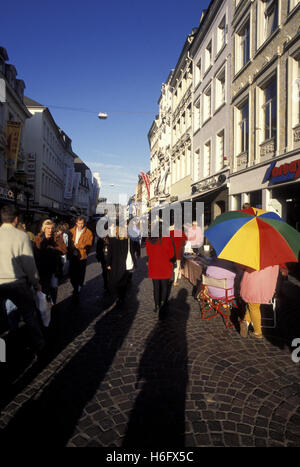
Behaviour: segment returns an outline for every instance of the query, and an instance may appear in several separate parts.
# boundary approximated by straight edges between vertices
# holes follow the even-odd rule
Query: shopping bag
[[[69,271],[69,260],[67,259],[67,255],[62,255],[61,257],[62,265],[63,271],[62,269],[63,276],[64,276],[68,275]]]
[[[5,307],[7,315],[8,323],[10,329],[17,329],[21,318],[20,313],[17,307],[11,300],[7,299],[5,302]]]
[[[126,260],[126,270],[128,271],[132,271],[134,269],[134,265],[132,257],[130,250],[130,239],[128,239],[128,252]]]
[[[14,311],[17,310],[17,307],[11,300],[7,299],[5,303],[5,306],[7,314],[9,314]]]
[[[40,313],[41,319],[45,327],[48,327],[50,323],[51,318],[51,314],[52,302],[47,300],[46,294],[40,291],[38,291],[36,295],[36,304],[38,309]]]
[[[53,274],[51,277],[51,287],[53,288],[57,288],[58,286],[58,278]]]

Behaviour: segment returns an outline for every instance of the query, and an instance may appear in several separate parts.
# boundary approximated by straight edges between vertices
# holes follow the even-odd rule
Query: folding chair
[[[262,328],[266,328],[275,329],[277,325],[277,301],[276,294],[275,294],[268,304],[263,305],[262,304],[260,308],[261,312],[261,326]],[[266,324],[269,322],[271,324]]]
[[[236,304],[234,295],[230,295],[230,290],[232,290],[232,287],[228,288],[227,280],[226,278],[222,279],[218,279],[212,278],[202,275],[202,319],[207,320],[215,317],[220,314],[226,321],[226,328],[231,328],[235,325],[229,323],[230,319],[229,314],[233,305],[237,309],[238,308]],[[210,294],[209,295],[208,287],[213,287],[224,290],[224,297],[216,297]],[[215,312],[215,313],[208,316],[210,312]]]

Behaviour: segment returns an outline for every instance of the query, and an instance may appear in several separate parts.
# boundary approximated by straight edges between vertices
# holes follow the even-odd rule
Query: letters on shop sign
[[[298,178],[300,175],[300,159],[298,160],[290,162],[292,163],[287,163],[283,164],[278,167],[274,167],[272,171],[272,177],[278,177],[276,176],[286,175],[290,173],[294,173],[295,174],[294,179]]]
[[[269,180],[270,185],[296,179],[300,177],[300,159],[287,163],[282,164],[276,168],[276,163],[275,161],[271,163],[266,172],[262,184]]]

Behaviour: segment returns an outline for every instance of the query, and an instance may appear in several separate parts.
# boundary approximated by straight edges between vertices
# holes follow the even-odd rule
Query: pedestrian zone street
[[[0,365],[1,377],[0,435],[2,446],[17,445],[48,447],[86,447],[133,448],[175,449],[202,447],[300,447],[300,351],[290,345],[294,338],[300,338],[299,317],[300,287],[289,281],[284,282],[282,303],[276,329],[263,329],[265,337],[262,341],[241,338],[236,328],[227,330],[221,316],[202,322],[199,304],[192,296],[193,286],[182,277],[178,286],[172,289],[167,317],[161,322],[153,311],[152,281],[147,279],[146,258],[140,258],[125,304],[121,306],[114,305],[104,292],[100,266],[93,250],[89,257],[85,284],[78,305],[72,303],[72,289],[69,280],[60,285],[57,305],[53,308],[51,324],[47,330],[49,348],[44,361],[32,362],[23,345],[21,327],[18,341],[8,340],[8,363]]]

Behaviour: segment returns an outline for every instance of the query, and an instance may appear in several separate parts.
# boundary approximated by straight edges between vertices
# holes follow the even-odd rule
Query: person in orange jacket
[[[72,245],[70,261],[70,269],[69,267],[70,280],[74,290],[73,294],[77,296],[79,294],[80,290],[83,285],[85,276],[87,262],[87,258],[90,250],[93,244],[93,235],[90,229],[85,226],[85,219],[83,216],[79,216],[76,221],[76,225],[72,228],[70,230],[72,241]]]

